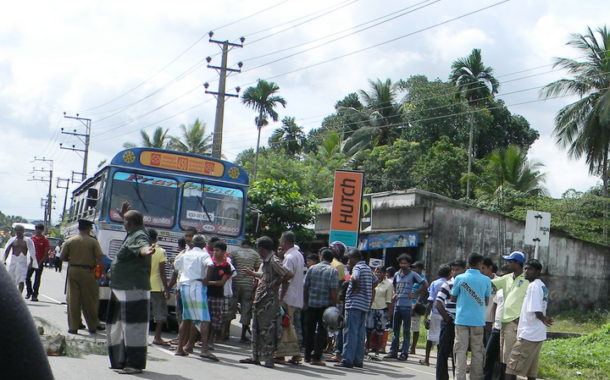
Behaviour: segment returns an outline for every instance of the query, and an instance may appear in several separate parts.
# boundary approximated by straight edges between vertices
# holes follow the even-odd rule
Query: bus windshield
[[[175,212],[178,195],[178,186],[177,181],[173,179],[147,175],[145,176],[134,173],[122,172],[114,172],[109,215],[111,219],[118,222],[123,222],[117,210],[120,210],[123,202],[128,200],[132,209],[140,211],[144,216],[144,221],[146,225],[159,227],[172,227],[175,222]]]
[[[214,233],[231,236],[238,236],[241,231],[241,222],[243,214],[244,200],[244,195],[242,190],[235,188],[206,184],[202,182],[185,182],[184,187],[182,205],[180,216],[180,227],[184,229],[188,227],[194,227],[205,232]]]

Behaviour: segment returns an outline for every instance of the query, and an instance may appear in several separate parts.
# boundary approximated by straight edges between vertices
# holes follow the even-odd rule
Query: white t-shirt
[[[518,328],[518,338],[534,342],[538,342],[546,340],[546,327],[543,322],[536,317],[535,312],[540,312],[546,315],[548,299],[548,290],[545,285],[539,278],[528,285],[526,295],[522,306]]]
[[[303,268],[305,267],[303,255],[300,252],[298,247],[294,246],[285,253],[283,264],[284,267],[292,272],[295,276],[289,281],[288,289],[284,298],[284,302],[288,305],[297,308],[303,308],[304,278],[304,273]]]
[[[213,262],[209,255],[200,248],[194,247],[181,255],[174,261],[174,267],[180,272],[179,283],[184,284],[199,280],[202,280],[206,277],[208,268],[213,267]]]
[[[493,302],[490,303],[496,305],[496,309],[494,321],[493,328],[499,330],[501,329],[502,325],[501,321],[503,316],[504,302],[503,293],[503,289],[500,289],[495,292],[493,299]]]

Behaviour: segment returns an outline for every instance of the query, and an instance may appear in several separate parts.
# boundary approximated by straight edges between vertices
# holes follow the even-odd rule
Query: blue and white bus
[[[65,238],[77,234],[77,219],[84,218],[94,221],[96,236],[104,253],[113,259],[122,243],[125,233],[118,211],[124,201],[128,201],[132,208],[143,213],[146,227],[155,228],[159,233],[159,244],[166,250],[170,264],[177,252],[177,242],[187,227],[194,227],[207,236],[215,235],[225,240],[231,250],[237,248],[244,237],[248,181],[247,173],[240,167],[230,162],[199,155],[152,148],[134,148],[124,150],[115,155],[111,162],[73,191],[68,224],[63,230]],[[173,268],[168,264],[168,274]]]

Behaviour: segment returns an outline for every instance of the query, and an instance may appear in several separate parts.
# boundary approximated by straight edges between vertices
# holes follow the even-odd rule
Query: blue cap
[[[525,262],[525,254],[519,251],[515,251],[510,254],[511,255],[505,256],[503,256],[503,259],[506,260],[513,260],[518,262],[522,264]]]

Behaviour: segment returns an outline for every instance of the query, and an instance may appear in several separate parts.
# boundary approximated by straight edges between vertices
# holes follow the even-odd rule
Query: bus
[[[245,218],[248,183],[248,175],[242,168],[230,162],[199,155],[153,148],[131,148],[118,152],[110,162],[73,191],[67,226],[62,230],[66,239],[77,234],[78,220],[82,218],[95,222],[94,233],[104,253],[113,259],[117,253],[126,235],[119,212],[123,202],[128,201],[133,209],[142,212],[146,228],[156,228],[159,233],[158,244],[165,249],[170,264],[178,251],[177,242],[187,227],[194,227],[208,237],[215,235],[226,241],[230,251],[238,248],[245,236]],[[173,265],[167,265],[167,277],[173,270]]]

